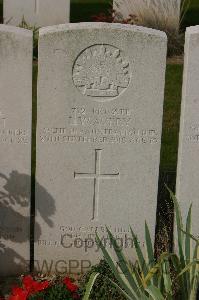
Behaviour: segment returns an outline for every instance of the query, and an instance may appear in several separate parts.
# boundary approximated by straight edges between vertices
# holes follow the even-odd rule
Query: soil
[[[169,57],[167,59],[167,63],[170,64],[178,64],[179,65],[184,63],[184,57],[182,54],[181,56],[177,56]]]

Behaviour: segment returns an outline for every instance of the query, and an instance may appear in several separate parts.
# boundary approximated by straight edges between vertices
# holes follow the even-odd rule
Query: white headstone
[[[0,25],[0,124],[0,267],[0,276],[18,274],[25,271],[29,260],[30,220],[31,160],[31,130],[32,108],[32,32],[27,30],[17,28],[12,26]]]
[[[153,236],[155,227],[161,134],[166,56],[166,35],[159,31],[127,25],[95,23],[81,23],[50,27],[40,31],[39,50],[38,106],[36,210],[42,212],[37,214],[36,221],[42,230],[41,235],[36,232],[35,257],[36,268],[41,270],[42,265],[58,272],[65,271],[69,272],[86,271],[86,268],[98,261],[101,255],[95,244],[95,232],[97,231],[102,239],[107,237],[105,226],[109,227],[115,236],[122,242],[127,253],[132,259],[132,251],[129,230],[130,224],[143,242],[144,221],[147,220]],[[39,186],[43,186],[50,196],[54,203],[45,202]],[[49,217],[47,222],[43,216]]]
[[[69,22],[70,18],[70,0],[4,0],[4,23],[17,26],[21,23],[23,18],[29,26],[34,26],[39,27],[53,25],[61,24]]]
[[[182,105],[181,120],[180,137],[179,144],[178,167],[176,194],[181,206],[184,218],[187,215],[190,204],[193,203],[193,212],[192,210],[193,218],[193,231],[195,235],[199,236],[199,227],[198,223],[199,209],[199,163],[198,159],[199,155],[199,118],[198,114],[199,110],[199,26],[188,28],[186,32],[185,53],[185,60],[184,73],[183,88]]]

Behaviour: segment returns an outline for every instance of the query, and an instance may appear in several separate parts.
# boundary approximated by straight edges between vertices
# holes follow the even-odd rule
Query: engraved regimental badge
[[[128,86],[130,82],[130,76],[129,63],[124,56],[121,50],[113,46],[109,45],[93,45],[80,53],[75,62],[73,68],[73,81],[75,85],[82,94],[89,97],[93,97],[93,99],[101,102],[110,100],[120,95]]]

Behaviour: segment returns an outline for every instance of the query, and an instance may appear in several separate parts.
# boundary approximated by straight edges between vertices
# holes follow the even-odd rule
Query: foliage
[[[143,26],[164,31],[168,37],[168,56],[179,55],[183,53],[184,45],[184,34],[182,34],[180,28],[185,15],[189,7],[190,0],[166,0],[168,1],[160,0],[115,0],[115,8],[116,12],[115,17],[115,21],[123,23],[128,19],[132,19],[134,24]]]
[[[197,0],[191,0],[190,3],[189,9],[188,10],[185,16],[184,17],[183,24],[182,24],[184,28],[186,27],[198,25],[199,23],[199,1]],[[186,0],[188,1],[190,0]]]
[[[99,13],[98,15],[94,15],[93,17],[93,21],[98,22],[115,23],[121,22],[119,23],[127,24],[136,25],[138,21],[136,16],[134,15],[130,15],[125,19],[122,18],[118,19],[117,18],[118,15],[115,10],[111,9],[109,9],[108,14],[104,13]]]
[[[111,285],[108,279],[107,281],[107,277],[115,282],[118,282],[117,281],[109,266],[107,262],[103,260],[101,260],[99,264],[92,267],[90,271],[85,274],[81,280],[80,284],[81,290],[82,288],[81,294],[84,295],[85,293],[85,286],[87,286],[92,274],[99,274],[99,275],[96,279],[95,283],[90,294],[90,299],[101,300],[123,300],[125,299],[115,286]]]
[[[125,19],[132,15],[136,15],[139,25],[141,25],[161,30],[168,32],[179,32],[180,25],[185,12],[188,7],[188,3],[183,0],[169,0],[165,1],[161,0],[115,0],[115,6],[117,13],[115,18],[120,18]]]
[[[183,64],[167,64],[166,74],[165,97],[164,104],[163,127],[162,143],[161,152],[161,165],[160,163],[161,170],[166,170],[173,171],[176,169],[177,161],[179,130],[179,125],[181,106],[182,79],[183,68]],[[175,175],[172,181],[175,182]]]
[[[30,297],[29,300],[61,300],[66,299],[64,300],[80,299],[80,296],[77,294],[70,294],[72,293],[68,290],[67,290],[65,285],[63,284],[58,284],[51,287],[44,293],[39,293]]]
[[[23,278],[20,286],[16,286],[12,288],[12,290],[11,294],[8,299],[9,300],[48,300],[52,299],[61,300],[65,299],[68,300],[76,299],[80,299],[78,288],[78,286],[73,283],[70,278],[66,277],[60,282],[51,282],[46,280],[44,281],[37,281],[32,278],[33,277],[29,275],[24,277]]]
[[[135,247],[138,265],[138,269],[127,260],[110,231],[107,229],[108,235],[115,254],[117,258],[118,262],[116,263],[104,246],[97,234],[97,242],[101,249],[105,259],[112,271],[118,283],[114,282],[111,278],[106,277],[108,281],[120,291],[126,299],[130,300],[147,299],[161,300],[166,299],[170,300],[174,299],[174,290],[175,286],[173,281],[178,281],[181,300],[192,300],[196,299],[197,290],[199,283],[199,269],[197,264],[199,263],[198,257],[199,253],[199,240],[194,237],[191,233],[191,213],[192,205],[190,207],[186,221],[186,228],[183,228],[182,216],[178,202],[173,193],[169,190],[171,196],[174,203],[175,214],[176,218],[176,225],[178,245],[178,249],[177,253],[162,253],[158,259],[155,259],[152,244],[152,242],[147,224],[145,224],[145,236],[146,258],[144,255],[139,242],[135,234],[131,228],[131,232]],[[88,300],[95,282],[99,275],[99,273],[93,273],[88,283],[85,295],[83,300]],[[195,248],[192,247],[195,242]]]
[[[36,59],[38,58],[38,45],[39,31],[39,27],[29,25],[25,20],[23,16],[22,22],[19,25],[20,28],[25,28],[23,29],[31,30],[33,33],[33,58]]]
[[[145,224],[145,231],[146,249],[147,255],[145,258],[138,239],[131,228],[132,237],[134,245],[136,251],[137,259],[138,266],[132,265],[126,258],[123,254],[122,250],[117,244],[116,240],[108,229],[107,230],[109,237],[118,261],[116,264],[114,260],[100,241],[100,239],[97,235],[97,241],[103,253],[104,257],[106,261],[109,265],[114,275],[117,280],[118,284],[111,279],[107,278],[111,283],[114,286],[122,293],[125,298],[130,300],[147,299],[154,299],[163,300],[166,295],[170,300],[171,292],[171,282],[169,266],[169,254],[163,253],[157,262],[154,258],[154,254],[153,249],[152,242],[147,224]],[[90,281],[87,287],[87,291],[89,291],[90,287],[94,282]],[[90,299],[88,297],[89,293],[87,293],[84,298],[84,300]],[[96,279],[97,274],[94,278]]]
[[[183,226],[182,216],[178,201],[170,189],[169,191],[172,199],[174,203],[175,217],[177,236],[177,251],[176,255],[172,255],[171,259],[179,280],[179,288],[181,292],[181,300],[191,300],[196,299],[197,290],[199,285],[199,239],[195,238],[192,234],[192,205],[190,206],[186,220],[186,224]]]

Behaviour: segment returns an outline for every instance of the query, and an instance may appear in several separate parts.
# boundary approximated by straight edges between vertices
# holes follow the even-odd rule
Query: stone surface
[[[184,218],[186,217],[191,203],[193,203],[193,231],[195,235],[199,236],[199,227],[198,223],[199,207],[199,201],[198,197],[199,191],[199,186],[198,182],[199,178],[199,164],[198,160],[199,152],[199,119],[198,115],[199,107],[199,58],[198,60],[199,52],[199,26],[188,28],[186,33],[185,54],[185,63],[184,72],[183,89],[182,106],[180,136],[179,145],[177,181],[176,194],[181,206]]]
[[[15,25],[17,26],[22,22],[23,16],[28,25],[40,27],[45,26],[61,24],[66,23],[70,21],[70,0],[11,0],[4,0],[4,22],[5,24],[9,23],[11,25]]]
[[[29,259],[29,241],[30,205],[31,146],[32,92],[32,32],[27,30],[17,28],[10,26],[0,25],[0,120],[0,267],[0,276],[16,274],[22,272],[26,269],[26,263]]]
[[[105,226],[107,225],[123,245],[128,255],[132,258],[131,240],[129,238],[129,224],[143,241],[144,223],[146,219],[153,235],[155,226],[158,177],[163,104],[164,78],[166,59],[166,37],[164,33],[144,28],[126,25],[95,23],[83,23],[49,27],[40,31],[39,52],[38,101],[37,162],[36,208],[37,212],[36,221],[39,226],[36,230],[35,257],[35,268],[41,270],[42,266],[58,272],[65,271],[69,272],[86,271],[90,264],[96,263],[102,255],[95,243],[96,230],[105,243],[107,236]]]

